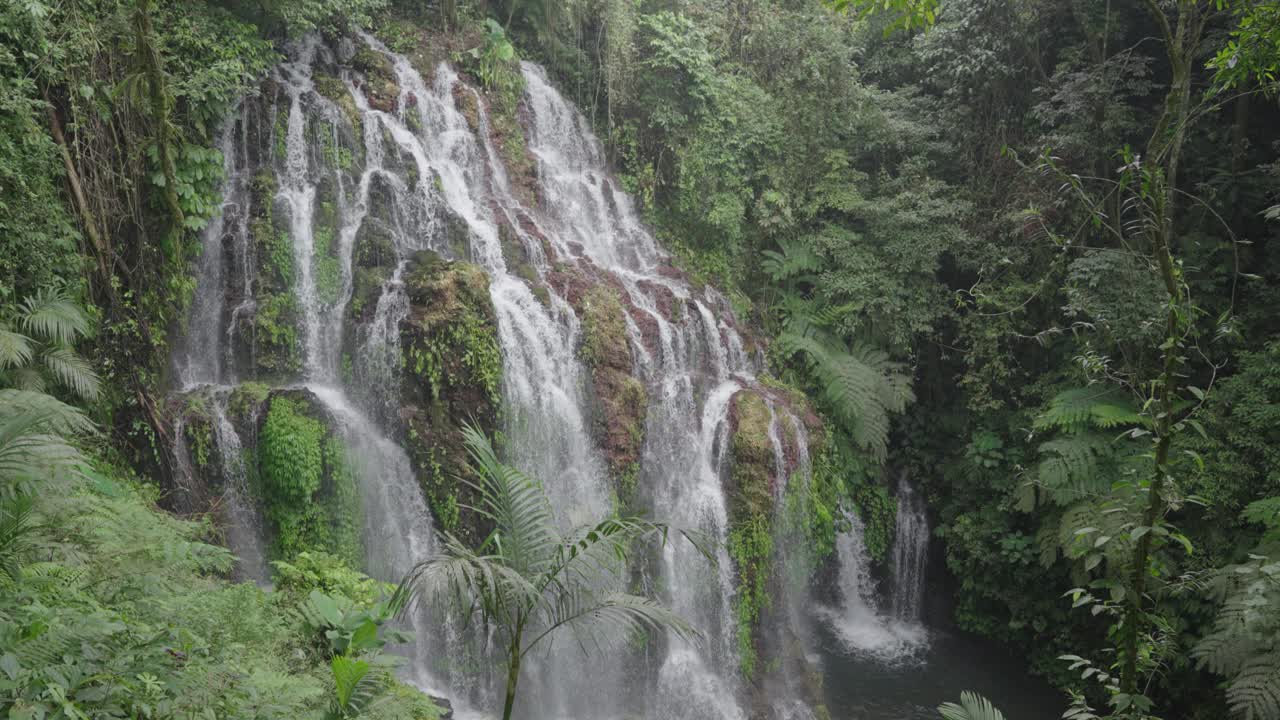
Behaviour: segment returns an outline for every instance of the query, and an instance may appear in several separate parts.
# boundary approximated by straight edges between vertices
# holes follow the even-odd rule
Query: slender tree
[[[419,597],[439,601],[465,616],[475,614],[486,627],[495,631],[506,649],[507,675],[503,719],[511,719],[523,659],[532,651],[563,633],[572,633],[583,651],[603,647],[640,632],[665,629],[691,641],[698,634],[688,623],[653,600],[617,590],[619,573],[624,569],[631,549],[651,539],[667,542],[668,526],[640,518],[612,518],[563,532],[557,527],[549,503],[538,482],[498,460],[490,441],[476,428],[465,428],[465,439],[478,481],[463,480],[477,491],[478,505],[469,509],[493,525],[493,530],[477,549],[468,548],[452,534],[442,533],[443,551],[419,563],[402,581],[399,592],[408,608]],[[702,548],[695,536],[681,533],[687,540]]]

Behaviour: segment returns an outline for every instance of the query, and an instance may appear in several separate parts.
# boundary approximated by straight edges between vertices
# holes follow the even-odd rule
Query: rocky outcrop
[[[497,323],[488,290],[488,278],[481,268],[472,264],[445,260],[433,251],[419,251],[411,259],[404,275],[411,311],[400,327],[404,369],[400,412],[405,425],[406,446],[439,528],[456,533],[472,543],[481,540],[479,518],[464,517],[459,508],[469,502],[470,490],[460,480],[468,471],[468,455],[462,440],[462,428],[469,423],[490,435],[497,425],[500,405],[502,362],[497,333]]]

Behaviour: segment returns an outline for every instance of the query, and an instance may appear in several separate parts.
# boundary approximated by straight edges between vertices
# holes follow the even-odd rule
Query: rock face
[[[791,476],[799,469],[798,425],[802,424],[807,437],[822,437],[820,425],[804,398],[778,388],[761,386],[740,391],[733,396],[730,409],[730,468],[725,484],[729,516],[729,548],[737,581],[738,648],[742,672],[749,679],[753,717],[772,717],[771,698],[779,693],[787,677],[801,680],[799,690],[817,718],[830,718],[822,700],[821,676],[808,662],[804,647],[788,619],[775,613],[775,599],[787,593],[785,566],[799,559],[791,556],[791,546],[804,543],[804,533],[787,520],[787,493]]]
[[[411,311],[400,327],[404,367],[400,411],[405,424],[406,446],[433,513],[440,527],[472,542],[481,539],[479,519],[461,514],[459,504],[468,504],[469,489],[458,479],[468,471],[468,455],[462,440],[462,428],[468,423],[489,434],[496,428],[499,415],[502,364],[494,312],[488,290],[488,278],[480,267],[466,263],[447,261],[432,251],[420,251],[412,257],[404,275]]]

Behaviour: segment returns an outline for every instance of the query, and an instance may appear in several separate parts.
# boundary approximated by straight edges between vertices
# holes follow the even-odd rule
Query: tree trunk
[[[511,720],[521,666],[521,642],[523,631],[523,621],[518,619],[509,650],[509,662],[503,720]]]
[[[1144,607],[1155,526],[1165,511],[1163,493],[1168,472],[1167,465],[1174,427],[1174,406],[1180,390],[1178,368],[1183,350],[1181,341],[1186,323],[1191,322],[1190,312],[1182,315],[1184,296],[1173,253],[1176,188],[1180,157],[1190,117],[1191,65],[1208,15],[1201,15],[1196,0],[1179,0],[1175,25],[1154,0],[1143,0],[1161,29],[1171,67],[1171,80],[1164,106],[1148,146],[1146,161],[1157,167],[1159,184],[1147,201],[1155,204],[1155,222],[1147,232],[1151,252],[1167,295],[1166,332],[1161,348],[1163,369],[1153,388],[1153,404],[1156,410],[1154,433],[1156,440],[1153,472],[1142,522],[1148,529],[1137,542],[1133,551],[1130,583],[1122,618],[1120,692],[1133,695],[1139,690],[1137,660],[1139,639],[1146,624]]]

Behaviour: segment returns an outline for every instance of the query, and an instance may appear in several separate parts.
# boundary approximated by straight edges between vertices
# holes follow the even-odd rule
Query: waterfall
[[[900,476],[897,486],[897,496],[898,506],[895,524],[895,536],[891,556],[891,565],[893,570],[892,611],[894,617],[904,621],[920,621],[921,603],[925,579],[929,530],[923,500],[915,493],[905,472]]]
[[[884,613],[879,605],[871,563],[864,541],[865,526],[857,516],[850,517],[851,527],[837,536],[836,548],[839,565],[838,588],[840,596],[840,606],[824,611],[838,638],[849,652],[865,655],[887,663],[901,662],[913,659],[927,642],[927,633],[919,623],[903,621]]]
[[[224,498],[226,515],[225,532],[228,546],[238,558],[237,574],[240,579],[263,585],[269,582],[270,576],[262,540],[262,518],[252,501],[248,483],[249,474],[240,437],[227,415],[228,390],[221,389],[214,395],[212,410],[213,437],[225,485]]]
[[[727,301],[711,287],[693,289],[642,223],[631,199],[610,175],[603,150],[585,118],[554,89],[541,67],[524,62],[523,122],[541,200],[535,207],[520,197],[490,136],[485,98],[443,63],[424,74],[367,33],[332,48],[314,36],[294,44],[272,75],[272,94],[246,100],[219,135],[227,170],[223,211],[206,230],[188,333],[174,363],[183,388],[215,387],[217,444],[229,488],[243,488],[242,444],[225,412],[229,386],[254,374],[261,338],[248,328],[268,292],[254,284],[256,259],[248,229],[254,179],[265,171],[275,178],[271,212],[288,236],[298,367],[274,368],[266,379],[308,391],[330,416],[349,451],[363,500],[366,572],[393,581],[436,549],[433,521],[400,434],[401,329],[411,311],[404,275],[413,253],[424,249],[479,265],[488,276],[502,358],[503,449],[507,459],[541,481],[563,525],[597,520],[614,510],[606,460],[592,431],[591,373],[578,356],[582,330],[572,290],[549,280],[568,267],[591,283],[615,288],[621,296],[635,375],[647,390],[648,404],[637,482],[655,517],[718,539],[715,563],[684,542],[667,544],[642,579],[705,636],[699,644],[665,636],[642,650],[585,658],[571,641],[529,658],[521,689],[526,714],[545,717],[629,717],[739,720],[749,716],[738,670],[734,567],[727,553],[728,513],[725,491],[734,395],[757,385],[757,362],[746,350]],[[428,607],[410,618],[417,635],[406,679],[482,708],[494,706],[498,689],[436,662],[460,656],[462,631]],[[779,403],[768,401],[778,497],[793,474],[809,472],[804,425]],[[359,239],[372,228],[388,239],[391,258],[366,311],[353,316]],[[247,574],[264,573],[258,520],[234,492],[232,543]],[[398,93],[391,100],[343,64],[358,49],[387,59]],[[341,104],[317,88],[321,68],[347,92]],[[786,594],[778,616],[796,618],[804,596]],[[503,244],[521,246],[530,270],[515,268]],[[806,717],[789,698],[776,706],[787,717]],[[328,237],[316,233],[327,222],[337,229]]]

